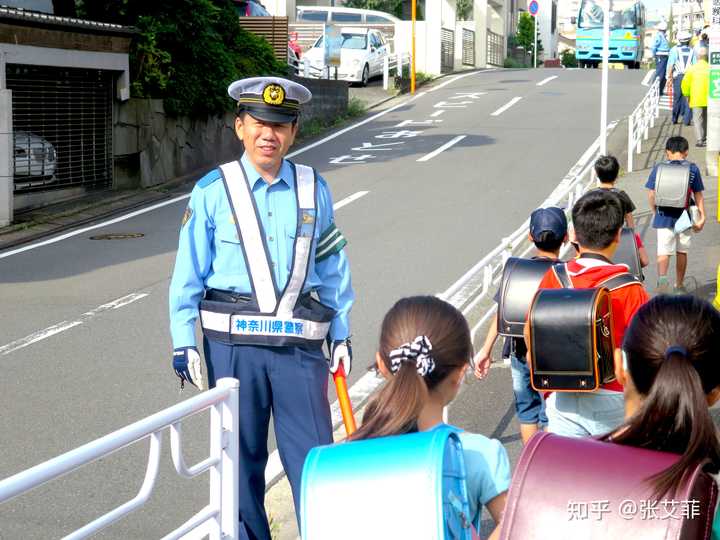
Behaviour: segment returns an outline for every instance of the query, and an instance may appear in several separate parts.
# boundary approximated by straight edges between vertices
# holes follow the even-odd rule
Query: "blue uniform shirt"
[[[667,67],[668,72],[672,71],[674,76],[684,72],[689,66],[695,63],[695,53],[688,45],[676,45],[670,49]],[[675,65],[681,57],[684,65],[684,70],[678,70]],[[685,60],[687,56],[689,59]]]
[[[193,189],[180,232],[179,245],[169,293],[171,332],[174,348],[195,345],[195,322],[198,316],[198,307],[206,287],[243,293],[251,293],[250,279],[219,168],[215,169],[200,179]],[[241,162],[248,177],[264,233],[274,277],[279,291],[283,291],[292,269],[293,253],[297,224],[297,203],[293,167],[284,159],[276,179],[269,185],[243,155]],[[316,260],[317,243],[322,234],[334,227],[333,204],[327,183],[318,175],[316,195],[317,220],[313,245],[303,292],[316,291],[321,302],[337,312],[331,324],[329,335],[332,340],[346,339],[349,335],[349,314],[354,298],[348,261],[344,250],[338,250],[329,256]]]
[[[669,43],[664,33],[657,31],[654,40],[651,50],[652,56],[661,55],[667,55],[670,49]]]
[[[656,211],[653,223],[653,228],[674,228],[676,222],[683,212],[684,208],[664,207],[656,207]],[[701,174],[699,169],[694,163],[690,163],[690,180],[689,185],[690,189],[693,193],[700,192],[704,190]],[[645,186],[647,189],[654,190],[655,186],[657,165],[655,165],[650,174]],[[685,162],[678,160],[674,160],[668,163],[681,164]]]

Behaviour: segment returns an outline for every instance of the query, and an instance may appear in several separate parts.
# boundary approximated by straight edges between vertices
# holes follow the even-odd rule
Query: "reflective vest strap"
[[[260,229],[259,221],[246,175],[239,161],[234,161],[220,166],[232,213],[244,251],[245,259],[256,299],[261,313],[274,313],[277,303],[275,287]]]
[[[688,67],[693,53],[692,49],[688,47],[683,47],[678,49],[678,59],[675,64],[675,68],[679,73],[684,74]]]
[[[310,254],[316,225],[316,213],[315,194],[316,190],[315,171],[310,167],[295,164],[298,208],[298,223],[295,240],[292,271],[289,277],[287,285],[278,305],[277,317],[290,317],[294,310],[297,300],[301,293],[306,279]],[[300,234],[305,215],[311,216],[315,222],[313,226],[313,234],[308,235]]]

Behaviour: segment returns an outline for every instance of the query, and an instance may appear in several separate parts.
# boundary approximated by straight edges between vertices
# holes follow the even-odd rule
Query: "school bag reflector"
[[[679,455],[598,441],[592,438],[568,438],[545,432],[534,436],[524,448],[512,479],[500,533],[501,540],[556,540],[560,539],[605,540],[616,539],[649,540],[710,540],[718,491],[717,485],[713,478],[703,470],[705,463],[689,470],[678,492],[659,501],[652,497],[651,487],[645,480],[677,462]]]
[[[547,259],[526,259],[511,257],[506,262],[503,272],[498,308],[498,334],[508,337],[523,337],[523,331],[529,308],[533,298],[543,277],[554,261]]]
[[[690,179],[690,165],[686,163],[679,164],[667,163],[662,163],[657,166],[655,182],[655,205],[661,207],[685,208],[688,203]]]
[[[350,442],[313,448],[306,458],[301,479],[301,538],[311,540],[370,540],[393,539],[434,540],[472,540],[472,529],[470,522],[465,468],[461,442],[454,428],[442,427],[430,431]],[[346,512],[336,511],[339,500],[361,518],[349,520]]]
[[[613,262],[627,265],[630,273],[642,281],[644,278],[640,261],[639,251],[635,237],[635,233],[633,229],[628,227],[623,227],[619,243],[617,249],[613,258]]]
[[[557,391],[588,392],[597,390],[601,384],[606,384],[614,379],[612,320],[611,303],[608,288],[600,287],[592,289],[542,289],[537,292],[530,308],[529,318],[531,349],[531,359],[530,366],[532,387],[538,391]]]

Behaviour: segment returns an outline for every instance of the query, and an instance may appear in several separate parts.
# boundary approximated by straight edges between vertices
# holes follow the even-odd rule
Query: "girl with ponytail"
[[[707,302],[691,296],[658,296],[649,301],[636,312],[625,335],[621,355],[616,361],[616,373],[619,381],[624,386],[626,423],[604,439],[617,443],[679,454],[681,458],[676,464],[649,479],[658,498],[673,494],[681,484],[684,473],[707,460],[710,473],[717,473],[720,468],[720,443],[709,409],[720,397],[720,313]]]
[[[443,425],[443,409],[458,393],[473,354],[472,342],[467,322],[461,313],[451,305],[433,296],[418,296],[400,299],[385,316],[381,328],[379,348],[376,354],[377,367],[388,381],[366,407],[362,425],[349,439],[356,440],[431,430]],[[500,442],[477,434],[462,432],[459,435],[463,446],[467,476],[467,484],[473,522],[477,526],[483,504],[487,507],[497,525],[500,521],[510,481],[510,469],[507,454]]]

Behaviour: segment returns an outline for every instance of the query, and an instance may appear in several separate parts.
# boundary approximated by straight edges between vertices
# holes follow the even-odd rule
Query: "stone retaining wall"
[[[115,104],[114,117],[114,188],[147,187],[163,183],[175,178],[197,173],[218,163],[229,161],[241,153],[242,147],[234,132],[234,114],[195,119],[168,116],[165,112],[162,100],[146,99],[132,99],[126,102]],[[348,101],[348,87],[346,82],[309,79],[292,77],[306,86],[313,92],[313,100],[303,108],[302,121],[333,118],[346,112]]]

